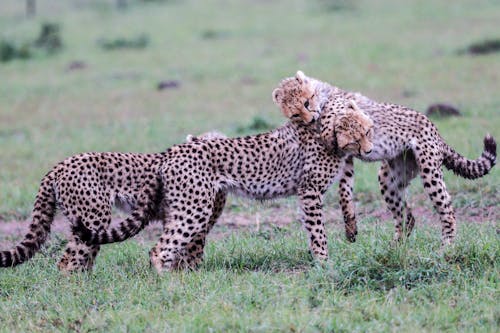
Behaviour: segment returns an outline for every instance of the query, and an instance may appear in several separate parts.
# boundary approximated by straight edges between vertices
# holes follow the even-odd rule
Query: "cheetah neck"
[[[331,100],[340,97],[344,99],[347,92],[337,87],[331,85],[327,83],[316,79],[312,79],[315,87],[315,93],[318,94],[320,101],[320,110],[324,110],[325,105]]]

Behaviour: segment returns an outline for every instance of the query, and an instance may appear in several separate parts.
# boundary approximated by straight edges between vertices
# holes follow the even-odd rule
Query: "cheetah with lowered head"
[[[263,200],[294,195],[298,195],[302,214],[302,222],[308,234],[310,252],[318,259],[328,259],[326,235],[322,217],[323,196],[332,182],[338,178],[351,154],[357,154],[360,149],[351,150],[349,144],[341,150],[342,154],[335,155],[328,151],[318,138],[316,124],[291,121],[276,129],[266,133],[238,138],[198,140],[172,147],[166,153],[161,170],[161,181],[163,188],[162,208],[167,214],[162,235],[156,245],[150,252],[150,263],[160,272],[169,270],[196,266],[202,258],[206,235],[215,221],[210,219],[216,209],[217,193],[231,193],[256,199]],[[106,230],[93,228],[82,223],[75,230],[83,240],[90,244],[101,244],[121,241],[132,236],[143,228],[142,221],[136,220],[132,225],[123,225],[132,221],[128,221],[116,226],[112,226]],[[359,122],[361,111],[350,106],[335,120],[358,124],[363,136],[372,124]],[[358,133],[344,132],[345,140],[359,140]],[[367,151],[372,149],[371,142],[364,140]],[[194,242],[197,247],[188,247]]]
[[[47,239],[56,210],[60,209],[72,226],[79,222],[95,230],[105,230],[111,222],[112,206],[131,213],[123,225],[133,224],[132,220],[145,225],[151,220],[163,220],[164,213],[160,204],[163,198],[161,185],[160,168],[168,153],[143,154],[135,153],[91,152],[76,155],[68,158],[58,164],[43,178],[35,199],[31,223],[28,231],[21,242],[11,250],[0,251],[0,267],[11,267],[22,263],[33,256]],[[70,238],[63,255],[58,264],[60,270],[65,271],[86,270],[91,268],[99,251],[99,244],[85,244],[74,232]],[[219,193],[215,202],[213,219],[217,219],[225,203],[225,194]],[[189,137],[188,141],[200,141],[223,137],[220,133],[210,132],[198,137]],[[127,232],[123,229],[118,232]]]
[[[310,85],[297,85],[292,89],[298,89],[311,96],[307,104],[313,100],[316,105],[320,105],[321,118],[336,117],[337,104],[351,98],[374,123],[372,136],[373,148],[371,152],[361,151],[358,157],[364,161],[383,161],[379,173],[379,180],[381,192],[396,222],[395,227],[394,241],[399,241],[403,236],[404,228],[408,237],[415,225],[415,219],[402,194],[413,178],[420,174],[424,188],[440,217],[442,228],[442,246],[452,243],[456,234],[455,218],[450,196],[447,191],[441,167],[443,164],[457,175],[470,179],[475,179],[486,175],[496,163],[496,141],[488,134],[484,139],[484,149],[482,154],[477,160],[469,160],[459,154],[445,142],[434,125],[425,115],[406,107],[393,104],[376,102],[358,93],[348,92],[315,79],[307,77],[300,71],[297,75]],[[311,117],[319,117],[314,113],[299,112],[291,113],[288,109],[295,109],[303,100],[287,100],[282,107],[282,113],[292,119],[300,119],[308,123]],[[320,134],[326,145],[338,149],[350,148],[338,144],[338,137],[332,129],[324,128]],[[346,230],[347,233],[355,229],[355,220],[351,219],[353,225],[347,226],[352,230]],[[346,182],[353,181],[351,176]]]
[[[297,122],[316,123],[317,130],[323,132],[319,139],[325,147],[336,155],[341,157],[343,150],[356,151],[358,155],[371,152],[373,145],[371,141],[373,123],[371,119],[361,111],[353,99],[347,98],[338,98],[330,107],[336,112],[322,113],[322,106],[313,83],[299,70],[295,77],[284,79],[273,92],[273,99],[285,117]],[[348,156],[339,183],[339,191],[340,204],[344,219],[347,240],[354,243],[357,232],[357,227],[355,217],[355,208],[353,198],[354,169],[352,156]],[[347,117],[346,113],[351,113]]]

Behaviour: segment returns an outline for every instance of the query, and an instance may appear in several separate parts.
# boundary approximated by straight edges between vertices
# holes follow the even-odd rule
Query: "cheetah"
[[[18,265],[32,257],[46,240],[50,232],[51,224],[58,208],[72,225],[79,221],[98,230],[104,230],[110,224],[113,205],[131,215],[124,221],[140,221],[145,225],[151,220],[161,220],[165,214],[161,209],[162,193],[160,167],[168,153],[141,154],[137,153],[90,152],[76,155],[68,158],[58,164],[44,176],[36,196],[32,216],[32,221],[23,240],[11,250],[0,251],[0,267],[9,267]],[[91,268],[100,249],[99,245],[85,244],[74,232],[70,238],[63,255],[58,264],[58,268],[63,271],[87,270]],[[220,133],[211,132],[197,137],[188,136],[188,141],[208,140],[223,137]],[[214,215],[221,210],[217,205],[224,206],[225,195],[221,192],[214,206]]]
[[[245,137],[205,140],[197,140],[172,147],[167,151],[161,170],[161,181],[163,188],[163,209],[166,215],[163,234],[150,252],[150,263],[159,273],[176,269],[197,267],[202,259],[206,236],[215,221],[210,218],[216,209],[217,193],[230,193],[259,200],[264,200],[294,195],[298,196],[301,213],[301,221],[307,233],[310,252],[317,259],[325,261],[328,257],[327,241],[322,216],[323,197],[330,185],[339,177],[351,153],[358,153],[359,148],[351,150],[352,145],[347,144],[335,155],[328,151],[319,139],[316,122],[305,123],[290,121],[270,132]],[[75,231],[81,239],[90,244],[102,244],[125,240],[143,228],[141,220],[127,221],[117,226],[112,226],[106,230],[79,223]],[[349,107],[334,121],[353,123],[358,123],[360,118],[355,117],[361,110]],[[353,140],[358,140],[358,133],[342,132],[346,140],[353,134]],[[364,135],[371,124],[360,123],[359,128]],[[136,226],[123,225],[132,221]],[[282,95],[273,98],[286,97],[287,91]],[[367,149],[372,150],[371,143],[365,140],[369,144]],[[121,232],[121,229],[134,232]]]
[[[298,85],[294,87],[310,97],[308,104],[313,103],[319,107],[322,118],[336,117],[336,105],[346,100],[353,100],[373,122],[373,133],[365,133],[373,142],[373,148],[370,152],[362,151],[356,157],[366,162],[382,161],[378,176],[381,193],[395,220],[395,231],[393,240],[396,244],[405,236],[410,236],[415,223],[415,219],[404,197],[404,191],[413,179],[420,174],[425,191],[439,214],[442,228],[442,247],[451,244],[456,236],[456,223],[451,199],[443,179],[442,165],[464,178],[475,179],[486,175],[496,163],[496,141],[489,134],[485,136],[483,153],[477,160],[469,160],[459,154],[444,141],[434,124],[424,115],[407,107],[388,103],[378,103],[358,93],[348,92],[324,82],[308,77],[299,71],[297,75],[310,82],[310,86]],[[318,117],[316,110],[308,114],[304,112],[289,112],[304,100],[288,100],[286,105],[282,107],[282,114],[291,119],[299,119],[306,123],[310,122],[311,118]],[[323,127],[320,135],[327,145],[333,146],[334,150],[339,148],[334,129]],[[353,212],[346,211],[346,234],[352,236],[355,241],[356,227]],[[344,199],[352,200],[352,176],[339,180],[349,184],[347,194],[341,195],[341,206],[348,205]]]

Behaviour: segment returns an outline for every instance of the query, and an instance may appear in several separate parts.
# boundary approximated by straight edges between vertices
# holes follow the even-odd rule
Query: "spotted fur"
[[[370,137],[373,143],[373,150],[361,152],[356,156],[365,161],[383,161],[379,173],[379,181],[382,194],[396,221],[394,240],[399,241],[406,230],[406,235],[410,234],[415,223],[414,217],[404,198],[404,190],[419,173],[425,189],[440,217],[442,228],[442,245],[452,243],[456,233],[456,224],[450,196],[447,191],[441,168],[442,164],[464,178],[475,179],[486,175],[496,163],[496,141],[488,134],[484,139],[484,149],[481,157],[475,160],[470,160],[460,155],[443,140],[434,124],[424,115],[409,108],[393,104],[376,102],[358,93],[348,92],[312,78],[307,77],[301,73],[304,78],[311,82],[315,89],[309,88],[303,93],[313,94],[315,100],[309,103],[319,106],[321,117],[326,117],[330,114],[335,117],[337,105],[347,100],[353,100],[373,122],[373,132]],[[326,142],[334,141],[330,129],[320,134]],[[310,118],[298,116],[303,122],[308,123]],[[355,226],[346,224],[346,228],[355,230]]]
[[[308,233],[310,251],[317,259],[326,259],[328,255],[326,235],[322,218],[323,196],[332,182],[339,177],[349,158],[350,151],[346,149],[342,157],[330,153],[318,138],[315,123],[289,122],[283,126],[266,133],[238,138],[224,138],[200,141],[196,140],[173,147],[167,151],[161,170],[161,180],[164,198],[162,205],[167,214],[162,235],[156,245],[150,252],[151,264],[160,272],[179,268],[194,267],[201,261],[206,235],[216,221],[210,217],[221,213],[216,203],[223,198],[219,194],[229,192],[242,196],[262,200],[295,195],[299,197],[303,225]],[[112,231],[122,229],[123,225],[113,226],[107,230],[92,230],[81,223],[76,230],[82,239],[93,244],[120,241],[134,235]],[[139,220],[134,227],[126,226],[125,229],[136,231],[142,229]],[[353,117],[352,122],[358,121]],[[350,113],[346,117],[354,115]]]
[[[137,230],[128,230],[126,226],[145,225],[152,219],[163,219],[164,213],[160,204],[163,199],[160,172],[160,167],[168,153],[146,154],[122,153],[98,153],[92,152],[72,156],[56,165],[42,180],[34,205],[30,227],[23,240],[11,250],[0,251],[0,267],[11,267],[22,263],[33,256],[47,239],[56,210],[60,209],[72,226],[82,224],[94,230],[106,230],[111,221],[111,213],[113,205],[131,214],[122,224],[122,228],[114,231],[116,237],[124,233],[137,233]],[[63,271],[83,270],[91,268],[99,251],[99,245],[85,243],[74,232],[71,236],[58,266]],[[191,137],[190,141],[199,141],[205,138],[210,139],[222,135],[211,132],[198,137]],[[214,211],[222,208],[217,208],[225,198],[224,196],[216,202]]]

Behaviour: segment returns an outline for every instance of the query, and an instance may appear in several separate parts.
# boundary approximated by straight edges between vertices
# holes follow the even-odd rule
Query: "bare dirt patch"
[[[238,205],[230,205],[225,211],[209,236],[210,239],[220,239],[228,236],[236,230],[244,230],[257,232],[277,227],[282,228],[298,222],[298,215],[297,205],[292,202],[274,202],[262,204],[248,201],[241,201],[243,208]],[[479,200],[470,200],[465,204],[458,202],[455,206],[456,217],[459,224],[467,222],[480,223],[485,222],[500,221],[499,199],[494,190]],[[370,200],[366,202],[356,204],[359,225],[366,223],[384,223],[392,220],[392,216],[386,209],[382,200]],[[0,248],[7,248],[15,244],[25,233],[29,224],[29,220],[18,220],[4,221],[0,220]],[[417,220],[417,224],[439,224],[439,217],[433,210],[425,195],[421,194],[414,196],[408,201],[412,203],[412,210]],[[343,228],[343,220],[340,209],[336,204],[334,208],[327,205],[324,214],[325,223],[331,228]],[[157,240],[162,232],[161,223],[153,222],[134,239],[142,243]],[[69,235],[69,222],[61,215],[57,215],[52,225],[51,234]],[[113,224],[118,223],[125,215],[118,215],[113,220]],[[451,195],[455,198],[465,195],[455,195]],[[470,192],[468,196],[474,196]]]

